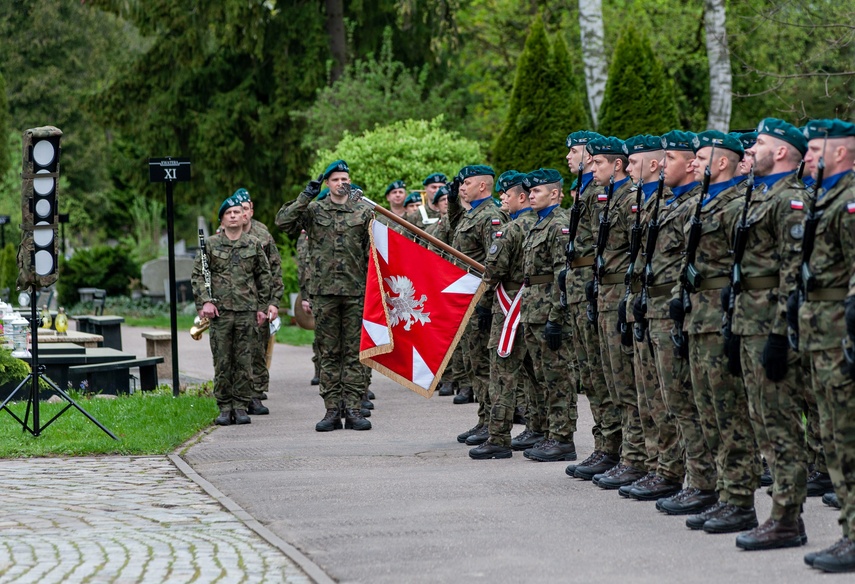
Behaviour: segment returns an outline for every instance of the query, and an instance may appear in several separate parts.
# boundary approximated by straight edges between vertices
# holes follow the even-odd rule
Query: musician
[[[276,311],[276,307],[268,304],[271,293],[271,269],[259,239],[243,232],[245,216],[240,199],[233,195],[222,203],[219,210],[222,231],[208,238],[204,250],[197,254],[192,277],[192,283],[196,306],[199,316],[210,320],[210,340],[214,363],[214,393],[220,412],[215,421],[216,425],[247,424],[251,422],[247,410],[251,402],[252,352],[256,328],[266,322],[268,314]]]

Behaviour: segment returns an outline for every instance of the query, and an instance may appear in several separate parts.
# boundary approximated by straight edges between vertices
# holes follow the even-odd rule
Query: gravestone
[[[141,271],[141,282],[144,288],[143,294],[155,301],[168,301],[167,289],[169,280],[168,259],[164,257],[151,260],[143,265]],[[191,281],[194,259],[186,256],[175,256],[175,270],[176,282]],[[188,300],[192,299],[192,292],[188,296]]]

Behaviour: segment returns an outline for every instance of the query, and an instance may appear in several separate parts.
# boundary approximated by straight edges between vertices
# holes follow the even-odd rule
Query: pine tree
[[[624,139],[639,134],[662,134],[678,126],[678,119],[673,87],[661,61],[654,53],[647,35],[630,24],[622,33],[615,48],[614,57],[609,70],[607,87],[600,112],[598,130],[601,134],[617,136]]]

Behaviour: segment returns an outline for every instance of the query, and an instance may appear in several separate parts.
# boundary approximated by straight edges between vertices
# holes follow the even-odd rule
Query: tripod
[[[116,436],[72,399],[65,391],[60,388],[44,374],[46,366],[38,363],[38,323],[36,295],[36,286],[32,285],[31,309],[32,349],[32,371],[0,405],[0,410],[5,410],[22,425],[22,430],[30,432],[33,436],[37,436],[67,410],[74,407],[113,439],[118,440]],[[39,387],[40,380],[45,382],[51,390],[67,402],[66,406],[44,424],[40,424],[40,410]],[[6,406],[21,389],[26,388],[29,382],[30,388],[25,415],[23,420]],[[31,411],[33,416],[32,425],[29,424]]]

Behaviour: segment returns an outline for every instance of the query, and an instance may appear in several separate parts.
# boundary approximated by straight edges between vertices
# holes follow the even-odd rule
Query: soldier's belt
[[[649,297],[653,298],[662,297],[669,295],[675,284],[674,282],[660,285],[649,287],[648,292]]]
[[[720,277],[703,279],[698,287],[698,291],[715,290],[719,290],[725,287],[730,284],[730,278],[726,276]]]
[[[523,281],[523,285],[528,286],[541,284],[545,284],[553,282],[555,278],[553,274],[545,274],[543,275],[525,276]]]
[[[620,284],[624,283],[625,279],[625,274],[607,274],[600,279],[600,285],[609,285]]]
[[[848,292],[848,288],[821,288],[808,293],[807,298],[808,301],[841,301],[846,299]]]
[[[509,295],[515,294],[523,286],[523,282],[507,281],[501,282],[501,284]]]
[[[761,290],[774,288],[778,287],[780,280],[778,274],[773,276],[755,277],[746,278],[743,282],[742,285],[743,290]]]
[[[594,256],[589,256],[587,257],[577,258],[572,261],[570,265],[571,268],[578,268],[592,266],[594,263]]]

